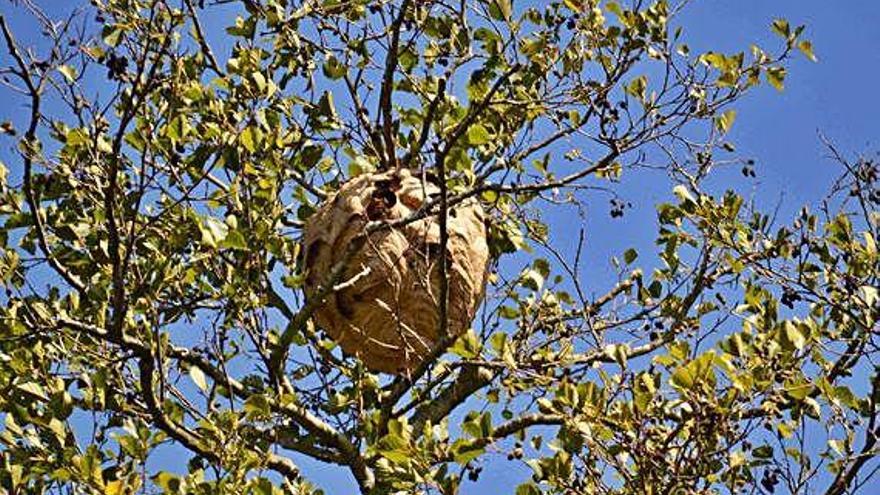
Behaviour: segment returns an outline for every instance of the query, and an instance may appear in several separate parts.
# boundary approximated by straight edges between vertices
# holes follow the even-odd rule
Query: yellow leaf
[[[812,43],[806,40],[802,40],[798,45],[799,50],[810,60],[814,62],[818,62],[818,59],[814,53]]]
[[[107,495],[121,495],[125,493],[123,482],[120,480],[117,480],[109,482],[105,485],[104,494]]]
[[[694,200],[686,186],[680,184],[676,186],[673,190],[673,194],[678,197],[681,202],[694,202]]]
[[[206,391],[208,387],[204,373],[198,367],[192,366],[189,370],[190,377],[193,381],[202,391]]]
[[[719,130],[723,133],[727,133],[731,128],[736,118],[737,114],[736,110],[728,110],[721,115],[716,118],[716,125]]]
[[[58,71],[70,82],[74,82],[76,79],[76,70],[72,67],[68,65],[63,65],[58,67]]]

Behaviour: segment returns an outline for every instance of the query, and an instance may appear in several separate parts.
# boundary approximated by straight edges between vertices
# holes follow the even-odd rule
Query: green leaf
[[[512,320],[516,319],[519,315],[519,310],[515,307],[503,305],[499,309],[499,316],[504,319]]]
[[[460,439],[455,442],[452,447],[453,458],[455,462],[463,465],[479,457],[485,452],[485,448],[474,446],[471,441]]]
[[[212,217],[206,217],[199,225],[203,243],[211,247],[216,248],[226,237],[228,233],[228,228],[224,222]]]
[[[787,73],[785,67],[769,67],[766,72],[767,79],[770,84],[780,92],[784,90],[784,81]]]
[[[612,181],[620,179],[622,175],[623,169],[622,164],[618,161],[614,161],[608,166],[599,168],[595,173],[598,178],[612,180]]]
[[[782,437],[787,439],[793,437],[795,430],[795,426],[789,422],[781,421],[777,425],[777,431]]]
[[[786,39],[790,37],[791,33],[790,30],[790,26],[787,20],[783,19],[777,19],[772,22],[771,28],[773,32]]]
[[[803,349],[806,344],[807,340],[804,334],[797,324],[791,321],[785,321],[783,324],[784,338],[784,342],[791,345],[794,349],[799,350]]]
[[[118,24],[111,25],[105,25],[102,30],[102,37],[104,42],[109,46],[114,47],[118,45],[120,41],[123,31],[122,27]]]
[[[252,125],[245,128],[242,132],[239,138],[239,141],[241,144],[248,152],[253,153],[256,151],[258,138],[258,129]]]
[[[81,128],[75,128],[67,132],[65,136],[65,142],[68,146],[72,147],[76,147],[88,145],[90,142],[90,138],[87,131]]]
[[[35,396],[47,402],[49,399],[43,387],[39,384],[35,382],[27,382],[25,383],[16,385],[16,388],[31,395]]]
[[[625,88],[626,93],[642,101],[644,101],[646,97],[648,80],[646,76],[643,75],[632,80]]]
[[[541,491],[532,481],[519,485],[516,490],[515,495],[541,495]]]
[[[166,136],[173,141],[179,141],[186,136],[189,126],[187,117],[180,113],[168,122],[164,129]]]
[[[630,248],[625,251],[623,257],[624,261],[626,264],[630,264],[634,262],[638,257],[638,253],[634,248]]]
[[[331,54],[325,61],[322,67],[325,76],[332,80],[337,80],[345,76],[347,72],[347,67]]]
[[[821,418],[821,406],[816,400],[811,397],[804,398],[805,409],[804,410],[807,415],[814,419],[818,419]]]
[[[271,416],[271,410],[270,403],[264,395],[256,394],[251,396],[246,400],[243,408],[246,414],[251,418],[257,419],[262,418],[267,418]]]
[[[486,127],[480,124],[474,124],[469,128],[467,132],[468,142],[473,145],[480,145],[485,144],[491,141],[492,136],[486,128]]]
[[[254,495],[273,495],[274,491],[273,488],[274,486],[271,481],[265,478],[260,477],[260,478],[253,479],[250,481],[251,487],[252,485]]]
[[[868,285],[864,285],[859,288],[860,295],[864,301],[867,307],[875,307],[878,301],[880,301],[880,290],[876,287]]]
[[[468,329],[468,331],[458,338],[455,343],[450,349],[451,352],[465,359],[474,359],[478,357],[481,349],[479,341],[473,329]]]
[[[371,172],[376,169],[372,162],[362,155],[359,155],[349,162],[348,171],[350,177],[355,177],[364,173]]]
[[[693,390],[703,386],[714,388],[716,379],[713,368],[715,357],[715,351],[710,351],[703,354],[686,364],[677,368],[673,373],[670,379],[671,384],[680,389],[689,390]]]
[[[773,457],[773,448],[768,445],[762,445],[752,450],[752,456],[759,459],[769,459]]]
[[[475,438],[484,438],[490,436],[492,432],[491,418],[491,414],[487,412],[480,414],[472,411],[466,418],[462,425],[462,431]]]
[[[625,12],[618,2],[610,1],[606,3],[606,9],[610,12],[614,13],[616,16],[621,18],[625,16]]]
[[[125,135],[124,140],[126,144],[127,144],[136,150],[142,152],[146,149],[147,143],[141,134],[137,132],[130,132]]]
[[[785,391],[788,396],[797,401],[801,401],[808,397],[810,393],[813,389],[812,385],[808,383],[802,383],[798,384],[793,384],[785,387]]]
[[[493,19],[501,21],[506,21],[510,19],[512,12],[512,0],[490,0],[489,7],[489,14]]]
[[[174,474],[165,471],[161,471],[151,478],[156,485],[169,493],[176,493],[181,489],[182,481],[180,477]]]
[[[865,240],[865,246],[864,244],[865,249],[870,256],[875,256],[878,254],[878,250],[876,241],[871,233],[866,231],[867,232],[863,232],[863,236]]]
[[[328,118],[335,119],[336,117],[336,112],[333,95],[330,91],[325,91],[322,96],[319,100],[318,105],[319,110],[322,115]]]
[[[623,368],[626,367],[630,351],[630,345],[623,343],[621,344],[610,344],[604,347],[604,354],[610,359],[614,360],[617,364]]]
[[[244,237],[239,231],[235,230],[230,230],[224,240],[220,243],[220,247],[227,249],[230,249],[242,251],[245,251],[249,248]]]
[[[260,72],[256,71],[251,74],[252,78],[256,84],[258,90],[261,94],[265,92],[267,85],[267,81],[265,76]]]
[[[679,366],[671,377],[670,382],[675,386],[684,389],[692,389],[695,383],[694,377],[690,371],[686,366]]]
[[[834,388],[834,398],[844,405],[852,409],[857,409],[859,406],[859,399],[849,387],[842,385]]]

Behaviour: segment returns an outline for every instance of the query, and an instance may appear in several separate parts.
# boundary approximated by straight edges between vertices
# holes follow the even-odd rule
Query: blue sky
[[[787,18],[792,25],[807,24],[805,37],[813,41],[819,62],[815,63],[796,55],[790,64],[785,90],[781,93],[767,85],[757,88],[736,103],[737,119],[729,136],[740,156],[756,160],[757,179],[744,180],[737,167],[715,170],[706,184],[716,192],[735,187],[765,210],[780,204],[780,220],[786,221],[804,204],[815,204],[828,190],[830,182],[841,170],[831,161],[819,138],[819,132],[823,133],[843,151],[852,154],[877,152],[880,141],[880,95],[876,90],[880,71],[880,2],[869,0],[837,1],[805,0],[694,0],[677,21],[686,28],[684,36],[694,52],[709,50],[731,52],[746,49],[752,42],[767,48],[778,47],[778,38],[768,27],[774,18]],[[597,198],[595,213],[588,220],[593,242],[588,251],[595,263],[607,263],[608,256],[621,253],[620,237],[631,237],[638,244],[651,241],[656,230],[652,211],[656,204],[670,199],[670,183],[636,174],[625,181],[619,192],[634,205],[623,221],[611,221],[601,209],[607,205],[607,198]]]
[[[830,177],[838,171],[824,158],[827,154],[817,137],[817,131],[823,132],[843,150],[854,153],[876,150],[879,130],[877,115],[880,110],[880,97],[877,93],[877,79],[880,73],[880,2],[861,0],[831,2],[816,0],[733,1],[706,0],[693,2],[681,20],[702,45],[732,48],[754,41],[765,44],[774,36],[767,27],[772,18],[785,17],[793,24],[807,24],[806,38],[814,40],[819,63],[812,63],[798,56],[791,65],[786,89],[781,95],[767,86],[752,93],[738,104],[739,115],[731,137],[741,151],[759,161],[759,193],[768,200],[781,193],[786,195],[784,202],[798,204],[812,201],[825,192]]]
[[[747,181],[740,176],[738,168],[719,171],[708,183],[714,190],[736,187],[767,210],[779,203],[782,222],[786,220],[804,204],[816,204],[826,192],[833,177],[839,172],[818,138],[821,131],[846,154],[871,153],[880,149],[880,96],[877,89],[880,78],[880,0],[693,0],[677,22],[685,26],[685,37],[695,52],[706,50],[740,51],[752,43],[777,47],[778,39],[768,28],[774,18],[785,17],[794,25],[807,24],[805,36],[813,41],[819,64],[796,56],[791,64],[785,90],[782,94],[766,86],[753,91],[736,105],[738,116],[730,137],[741,155],[756,160],[758,179]],[[634,205],[623,220],[610,221],[607,211],[607,196],[588,203],[591,212],[585,224],[588,234],[586,277],[604,281],[613,273],[607,260],[632,245],[648,250],[656,231],[654,205],[671,199],[669,183],[637,174],[623,182],[618,192]],[[527,468],[502,463],[499,470],[485,469],[479,484],[465,484],[464,494],[505,493],[527,476]],[[353,485],[349,475],[301,460],[305,472],[321,482],[330,494],[348,493]],[[0,11],[8,14],[20,40],[27,45],[38,37],[7,0],[0,0]],[[12,100],[8,90],[0,86],[0,98],[6,103],[0,112],[0,121],[11,120],[20,124],[24,108]],[[557,228],[553,241],[572,248],[571,229],[562,228],[569,220],[559,215],[550,219]],[[63,15],[76,1],[56,0],[40,2],[50,14]],[[10,139],[0,140],[0,160],[10,166],[16,163]],[[173,467],[180,463],[171,449],[154,460],[164,467]],[[206,23],[213,37],[222,37],[220,15]],[[9,64],[5,49],[0,58],[0,66]],[[597,292],[605,285],[595,284]]]

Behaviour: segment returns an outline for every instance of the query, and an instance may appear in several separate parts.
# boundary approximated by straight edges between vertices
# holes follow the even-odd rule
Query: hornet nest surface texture
[[[314,319],[346,353],[359,357],[370,370],[392,373],[403,373],[413,370],[438,345],[440,280],[439,259],[441,247],[439,220],[435,214],[395,228],[381,229],[369,235],[361,244],[347,265],[338,285],[315,310]],[[343,185],[306,222],[303,240],[306,272],[305,291],[307,298],[314,294],[330,275],[333,266],[343,259],[349,244],[357,239],[368,222],[376,220],[394,221],[406,218],[419,209],[426,200],[439,194],[439,187],[403,169],[384,172],[361,174]],[[469,328],[483,295],[489,257],[483,211],[477,200],[470,199],[450,208],[447,216],[448,334],[458,336]]]

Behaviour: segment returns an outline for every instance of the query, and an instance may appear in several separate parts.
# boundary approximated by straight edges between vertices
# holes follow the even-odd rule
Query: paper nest
[[[335,286],[342,287],[326,296],[314,313],[314,320],[347,354],[358,356],[370,370],[392,373],[405,373],[416,368],[438,343],[440,282],[439,257],[441,246],[439,218],[434,214],[397,228],[382,229],[370,235],[356,251]],[[425,200],[439,195],[439,187],[405,170],[360,175],[346,183],[309,218],[304,229],[304,246],[306,274],[305,286],[306,298],[312,297],[329,276],[334,266],[343,258],[350,243],[357,240],[368,222],[374,220],[394,221],[406,218],[421,207]],[[469,328],[483,295],[489,255],[483,211],[477,200],[468,200],[449,209],[447,218],[448,334],[458,336]]]

